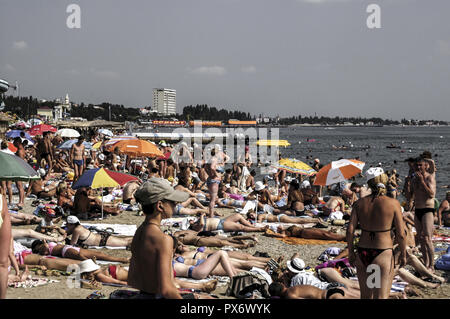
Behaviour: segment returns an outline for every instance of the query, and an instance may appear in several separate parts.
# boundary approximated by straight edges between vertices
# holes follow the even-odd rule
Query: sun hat
[[[79,263],[80,273],[83,274],[81,273],[91,272],[100,269],[100,266],[96,264],[95,263],[92,259],[88,259]]]
[[[67,224],[77,224],[77,223],[81,224],[80,220],[75,216],[73,215],[71,215],[67,217]]]
[[[259,191],[265,188],[265,185],[260,181],[259,181],[255,183],[255,190],[258,191]]]
[[[306,180],[301,183],[301,188],[307,188],[311,186],[310,182]]]
[[[38,171],[38,173],[40,176],[41,177],[46,175],[46,172],[44,168],[40,168]]]
[[[160,200],[167,200],[175,202],[184,202],[189,198],[189,194],[185,192],[174,190],[168,181],[164,179],[154,177],[150,179],[139,187],[136,191],[134,195],[136,201],[142,205],[146,205],[153,204]]]
[[[372,167],[367,170],[365,176],[366,174],[366,181],[368,181],[381,175],[384,174],[384,170],[380,167]]]
[[[294,258],[294,259],[287,261],[287,267],[290,271],[294,273],[298,273],[304,270],[305,266],[306,266],[304,261],[300,258]]]

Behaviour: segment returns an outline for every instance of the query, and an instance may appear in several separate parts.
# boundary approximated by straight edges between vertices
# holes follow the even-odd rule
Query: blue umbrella
[[[12,130],[6,133],[6,135],[7,138],[13,138],[20,137],[20,133],[24,132],[22,130]],[[25,133],[25,138],[29,140],[32,140],[31,136],[26,132],[23,133]]]
[[[66,141],[61,144],[56,148],[60,149],[71,149],[72,145],[76,143],[77,143],[78,139],[73,139]],[[92,148],[92,144],[88,142],[84,141],[83,144],[87,150]]]

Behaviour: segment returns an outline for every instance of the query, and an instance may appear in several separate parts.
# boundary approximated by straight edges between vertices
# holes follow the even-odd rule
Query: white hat
[[[100,266],[94,263],[95,262],[91,259],[87,259],[79,263],[80,273],[83,274],[81,273],[91,272],[100,269]]]
[[[286,176],[285,179],[285,181],[290,182],[294,179],[290,176]]]
[[[259,181],[255,183],[255,190],[258,191],[259,191],[265,188],[265,185],[260,181]]]
[[[300,258],[294,258],[294,259],[287,261],[287,267],[290,271],[294,273],[298,273],[304,270],[305,266],[306,266],[304,261]]]
[[[71,215],[67,217],[67,224],[75,224],[79,223],[81,224],[79,219],[75,216]]]
[[[101,152],[98,156],[100,160],[104,160],[105,159],[105,155],[102,153]]]
[[[384,170],[380,167],[372,167],[367,170],[365,176],[366,174],[366,181],[368,181],[381,175],[384,174]]]
[[[231,187],[230,183],[229,183],[225,184],[226,189],[227,188],[230,188]]]
[[[308,180],[304,180],[301,184],[301,188],[307,188],[311,186],[309,181]]]
[[[38,171],[38,173],[41,177],[46,175],[46,170],[44,168],[40,168]]]

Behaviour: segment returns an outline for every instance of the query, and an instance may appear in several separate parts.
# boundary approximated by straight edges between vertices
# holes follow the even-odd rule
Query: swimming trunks
[[[192,273],[195,268],[195,266],[191,266],[190,268],[189,266],[188,273],[188,278],[193,278],[192,275]]]
[[[435,209],[433,208],[416,208],[415,210],[415,214],[419,220],[420,221],[422,221],[424,215],[428,213],[434,213],[435,211]]]
[[[99,246],[103,247],[106,246],[107,241],[108,239],[111,235],[110,233],[106,232],[102,232],[100,233],[101,239],[99,245]]]
[[[181,208],[183,208],[182,204],[177,204],[175,208],[175,215],[180,215]]]
[[[84,162],[84,160],[73,160],[73,162],[74,164],[79,166],[83,166]]]
[[[108,268],[109,272],[112,277],[112,278],[117,279],[117,273],[116,275],[117,270],[117,266],[115,265],[110,265]]]
[[[282,222],[280,221],[281,217],[286,216],[286,214],[279,214],[277,217],[278,222]]]
[[[208,178],[206,183],[207,183],[208,186],[215,183],[219,185],[221,182],[220,180],[219,180]]]
[[[331,296],[337,293],[342,294],[340,295],[345,296],[345,294],[343,290],[339,288],[337,288],[331,287],[333,288],[328,288],[326,294],[326,299],[330,299]]]
[[[77,247],[70,245],[65,245],[62,250],[61,256],[64,258],[67,251],[67,250],[72,248],[73,249],[78,250],[76,251],[80,252],[80,248],[78,247]]]
[[[224,223],[225,219],[220,219],[219,224],[217,226],[217,230],[224,230]]]

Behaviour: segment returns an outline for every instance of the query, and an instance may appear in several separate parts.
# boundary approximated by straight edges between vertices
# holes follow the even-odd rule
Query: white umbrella
[[[60,135],[61,137],[76,138],[80,136],[80,133],[77,131],[73,129],[67,128],[63,129],[61,129],[56,132],[56,135]]]
[[[109,136],[113,136],[115,134],[111,133],[113,132],[107,129],[101,129],[97,131],[99,132],[97,133]]]

